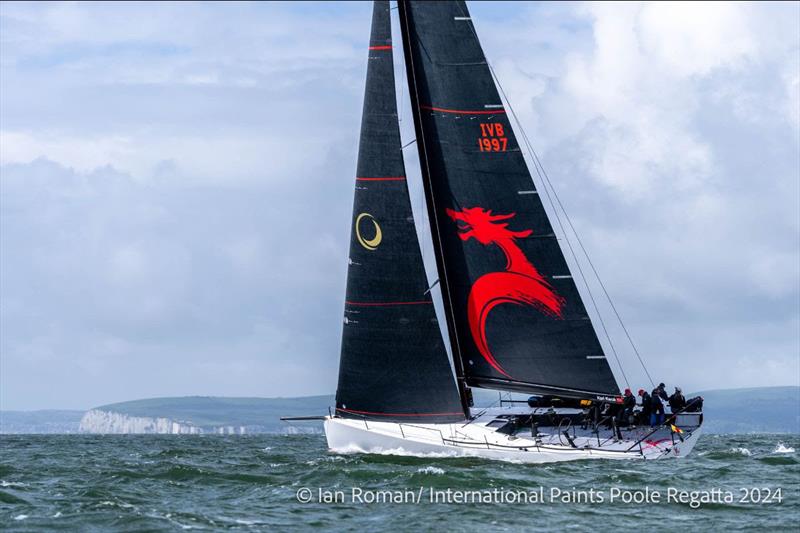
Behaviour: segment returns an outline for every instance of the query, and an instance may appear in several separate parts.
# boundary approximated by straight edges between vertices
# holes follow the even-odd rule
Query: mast
[[[610,398],[620,392],[535,187],[500,98],[464,1],[426,2],[400,0],[399,11],[417,141],[434,246],[461,397],[467,386],[584,398]]]
[[[472,404],[471,394],[466,383],[463,361],[455,322],[446,269],[445,270],[439,227],[438,213],[435,207],[434,195],[427,156],[426,138],[421,126],[419,97],[417,89],[416,72],[414,66],[408,20],[408,6],[406,1],[398,0],[398,8],[409,92],[411,103],[411,111],[414,118],[415,133],[418,147],[422,179],[435,257],[445,311],[446,324],[449,338],[458,391],[464,409],[467,414]]]
[[[454,422],[464,420],[465,416],[454,382],[430,293],[414,222],[405,174],[398,120],[391,35],[389,1],[376,1],[374,6],[354,197],[343,332],[336,404],[337,415],[352,418],[365,418],[386,421]]]

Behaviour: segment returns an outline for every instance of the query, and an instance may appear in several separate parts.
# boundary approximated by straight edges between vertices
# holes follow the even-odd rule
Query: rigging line
[[[640,364],[652,386],[656,386],[644,362],[642,357],[635,344],[616,307],[584,245],[568,214],[554,188],[537,154],[533,151],[533,156],[537,161],[548,182],[553,189],[554,195],[578,243],[606,297],[635,354]]]
[[[628,388],[630,388],[630,384],[612,339],[610,335],[591,288],[573,246],[565,227],[562,222],[555,204],[552,199],[550,192],[555,196],[555,191],[551,183],[543,177],[543,169],[537,159],[533,158],[534,166],[538,176],[542,181],[548,201],[552,208],[574,261],[594,309],[618,366]],[[509,107],[522,134],[529,153],[533,154],[533,149],[529,142],[520,122],[509,102]],[[507,96],[503,90],[503,96],[508,101]]]
[[[549,180],[543,176],[543,169],[540,171],[538,159],[531,157],[534,163],[534,167],[542,182],[546,195],[556,217],[557,222],[563,233],[569,249],[582,280],[586,288],[606,338],[608,342],[627,387],[630,388],[630,384],[613,342],[608,331],[595,299],[568,235],[554,202],[551,197],[550,190],[555,194],[555,190]],[[530,143],[526,133],[506,93],[491,64],[487,58],[487,64],[492,75],[503,96],[514,119],[522,135],[524,141],[530,153],[533,153],[533,149]]]

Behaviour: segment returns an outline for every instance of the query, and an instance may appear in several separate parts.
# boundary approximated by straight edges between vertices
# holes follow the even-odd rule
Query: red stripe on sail
[[[410,417],[421,416],[419,417],[434,416],[443,416],[456,415],[463,416],[464,412],[452,412],[430,413],[383,413],[355,410],[336,407],[336,410],[350,413],[377,416],[387,416]]]
[[[402,181],[406,180],[406,176],[398,176],[394,177],[356,177],[356,181]]]
[[[391,50],[393,46],[389,45],[381,45],[379,46],[371,46],[370,45],[369,50]]]
[[[346,305],[361,306],[383,306],[406,305],[413,305],[432,304],[432,301],[419,301],[397,302],[359,302],[345,301]]]
[[[492,114],[505,114],[505,109],[479,110],[457,110],[437,107],[424,105],[419,106],[421,109],[455,114],[479,115]]]

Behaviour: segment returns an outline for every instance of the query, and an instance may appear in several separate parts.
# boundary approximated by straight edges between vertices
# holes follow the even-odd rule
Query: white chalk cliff
[[[201,427],[185,421],[178,421],[167,418],[157,418],[134,416],[116,412],[93,409],[86,412],[80,422],[79,431],[83,433],[112,434],[241,434],[248,433],[247,428],[243,426],[227,426]]]

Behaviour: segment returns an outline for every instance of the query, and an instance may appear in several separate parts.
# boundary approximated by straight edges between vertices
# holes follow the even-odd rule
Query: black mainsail
[[[336,399],[336,413],[341,416],[400,422],[405,421],[444,422],[464,420],[465,416],[450,366],[431,297],[415,227],[405,174],[398,120],[391,36],[389,1],[376,1],[374,6],[355,188],[339,378]]]
[[[602,398],[619,395],[619,389],[553,231],[496,88],[464,1],[399,1],[399,11],[408,77],[427,204],[458,380],[470,386],[574,397]]]

